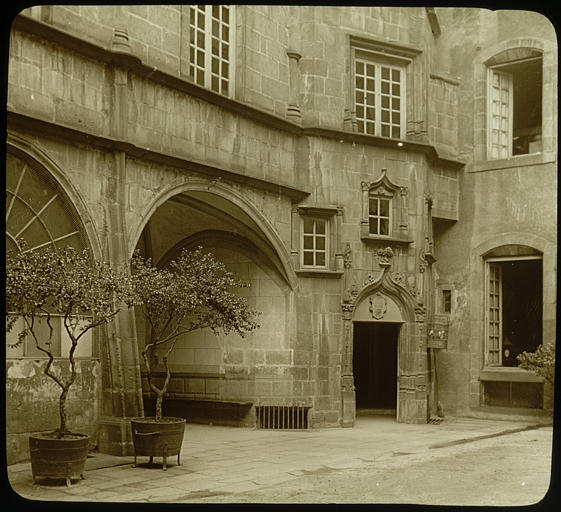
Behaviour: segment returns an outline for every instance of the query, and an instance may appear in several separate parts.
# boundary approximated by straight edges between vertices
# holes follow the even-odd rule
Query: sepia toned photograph
[[[34,5],[15,13],[10,23],[6,63],[5,448],[9,500],[24,507],[72,501],[75,506],[137,504],[332,504],[515,507],[550,502],[555,488],[553,445],[556,336],[557,218],[558,35],[552,19],[529,4],[525,9],[396,5],[226,5],[102,4]]]

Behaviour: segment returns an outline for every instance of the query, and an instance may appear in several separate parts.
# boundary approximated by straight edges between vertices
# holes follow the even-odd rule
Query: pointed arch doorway
[[[428,419],[428,402],[427,385],[429,381],[426,346],[426,328],[424,307],[419,306],[400,280],[395,280],[389,271],[390,265],[382,261],[380,274],[376,276],[371,275],[360,290],[353,286],[345,294],[342,305],[343,314],[341,396],[341,427],[353,427],[358,410],[371,408],[375,409],[392,407],[395,399],[395,417],[397,422],[414,423],[426,423]],[[386,327],[379,326],[387,323]]]

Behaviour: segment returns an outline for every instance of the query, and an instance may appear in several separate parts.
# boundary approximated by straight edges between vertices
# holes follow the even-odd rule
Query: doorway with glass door
[[[397,391],[397,362],[399,329],[402,324],[396,323],[370,322],[355,322],[353,332],[353,368],[357,416],[372,415],[384,415],[396,417]]]

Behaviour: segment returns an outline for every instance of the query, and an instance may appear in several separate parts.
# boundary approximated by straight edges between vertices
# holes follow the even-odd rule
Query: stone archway
[[[137,249],[149,223],[157,212],[173,202],[200,211],[206,215],[219,219],[221,224],[229,224],[229,229],[244,236],[255,244],[274,264],[283,278],[291,289],[296,288],[297,278],[291,263],[290,256],[286,249],[286,243],[281,240],[277,231],[260,209],[231,185],[211,180],[192,178],[187,178],[183,180],[174,182],[150,201],[139,220],[129,235],[128,248],[130,255]]]
[[[254,404],[259,400],[275,400],[280,391],[289,397],[292,392],[292,374],[287,369],[292,356],[292,331],[296,325],[293,294],[295,275],[283,244],[267,217],[228,185],[191,180],[179,186],[175,185],[153,201],[146,210],[150,215],[137,225],[143,228],[135,241],[137,250],[159,266],[165,266],[184,249],[188,250],[198,246],[211,253],[241,280],[250,286],[236,292],[245,297],[251,307],[259,310],[259,328],[242,339],[234,334],[224,335],[205,329],[184,334],[178,338],[170,358],[170,368],[172,372],[171,390],[164,405],[177,411],[186,410],[194,411],[190,420],[228,424],[250,425],[254,420]],[[138,313],[135,317],[138,347],[142,347],[145,341],[146,331],[142,316]],[[145,388],[144,396],[148,410],[152,407],[150,394]],[[277,383],[282,380],[282,389]]]
[[[424,311],[420,309],[407,289],[391,275],[389,261],[381,264],[381,272],[377,277],[371,276],[364,284],[361,290],[352,289],[343,302],[343,343],[341,389],[341,424],[344,428],[353,426],[356,416],[356,396],[353,369],[353,333],[355,321],[368,321],[373,322],[382,321],[400,324],[397,343],[398,357],[397,378],[398,382],[396,418],[398,422],[413,423],[426,423],[428,419],[428,384],[429,380]]]

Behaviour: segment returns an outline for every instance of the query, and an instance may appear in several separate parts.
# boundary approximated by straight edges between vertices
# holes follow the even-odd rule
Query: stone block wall
[[[428,139],[443,151],[452,154],[457,151],[455,81],[442,82],[443,77],[437,74],[428,80],[428,58],[435,43],[423,8],[403,7],[389,9],[378,7],[308,6],[248,6],[235,6],[235,99],[285,119],[291,97],[295,97],[305,125],[339,130],[344,128],[345,111],[353,108],[350,35],[363,37],[418,49],[422,52],[408,72],[407,118],[412,124],[407,128],[413,138]],[[183,79],[188,41],[188,6],[160,5],[141,5],[137,6],[46,6],[29,12],[35,17],[104,48],[110,49],[115,28],[127,30],[132,54],[149,67]],[[185,98],[161,96],[161,91],[155,95],[177,105],[170,114],[157,110],[130,113],[141,144],[159,143],[159,124],[168,125],[166,145],[178,150],[185,148],[184,139],[190,140],[189,131],[195,138],[197,129],[190,127],[181,114],[185,109]],[[295,51],[301,55],[294,80],[290,77],[288,51]],[[139,80],[135,87],[148,102],[155,92],[144,88]],[[431,87],[429,99],[431,106],[428,112],[424,90]],[[227,125],[218,135],[231,139]],[[196,153],[200,138],[187,146]],[[97,120],[86,119],[81,121],[90,125]],[[237,163],[242,166],[248,162],[238,159]],[[91,94],[90,101],[101,101]]]
[[[434,169],[431,174],[431,180],[430,191],[433,202],[432,205],[432,215],[433,219],[459,220],[459,215],[458,208],[460,197],[460,174],[457,170],[441,169]]]
[[[8,104],[9,108],[44,120],[78,128],[94,133],[109,134],[109,115],[110,110],[106,69],[94,59],[89,59],[55,45],[47,45],[35,37],[12,32],[10,51],[11,59],[8,74]]]
[[[164,197],[196,182],[200,190],[221,187],[262,215],[262,226],[276,237],[278,251],[289,255],[295,231],[291,218],[293,208],[303,204],[342,206],[337,251],[349,244],[351,265],[343,275],[328,279],[291,276],[294,293],[281,295],[259,287],[273,335],[285,327],[282,341],[274,336],[244,347],[233,341],[226,352],[220,344],[180,347],[187,361],[200,348],[200,358],[223,372],[175,373],[172,392],[190,398],[252,399],[256,402],[315,397],[313,423],[336,423],[341,403],[341,298],[351,285],[360,285],[380,270],[375,252],[386,244],[361,241],[361,181],[374,182],[385,168],[391,181],[408,190],[405,204],[409,242],[395,247],[392,271],[401,275],[409,290],[421,293],[428,279],[421,259],[425,240],[427,193],[433,198],[436,261],[434,268],[436,284],[451,285],[454,299],[448,350],[439,352],[439,377],[445,409],[460,411],[477,402],[480,393],[477,375],[481,361],[481,291],[473,278],[473,264],[483,243],[515,229],[546,240],[548,276],[544,281],[544,335],[553,338],[555,325],[553,253],[556,211],[552,183],[556,183],[553,155],[556,150],[555,107],[543,112],[549,156],[496,168],[483,168],[474,160],[484,144],[483,82],[474,71],[474,58],[484,49],[516,36],[530,42],[535,29],[544,34],[544,88],[550,96],[556,85],[555,42],[542,21],[517,25],[521,33],[512,30],[512,22],[499,13],[471,9],[439,10],[442,34],[435,39],[423,8],[312,6],[236,6],[236,77],[233,101],[198,88],[184,80],[186,6],[42,6],[29,11],[32,17],[85,41],[75,46],[59,34],[57,41],[44,41],[31,30],[16,30],[11,36],[8,102],[9,111],[59,127],[64,135],[21,125],[15,131],[45,152],[73,186],[101,247],[116,236],[114,205],[118,204],[126,237],[122,257],[136,246],[143,228]],[[350,35],[420,51],[408,66],[407,93],[408,142],[402,150],[386,141],[349,133],[344,111],[353,108]],[[427,376],[410,372],[403,415],[421,418]],[[142,62],[122,68],[110,51],[114,30],[126,28],[132,54]],[[451,160],[460,157],[467,162],[465,173],[435,163],[434,151]],[[286,120],[287,105],[295,98],[301,111],[303,128]],[[180,239],[155,236],[160,256]],[[289,67],[288,49],[301,54],[297,67]],[[423,356],[423,349],[410,348],[413,367]]]
[[[41,359],[23,358],[21,359],[11,359],[6,362],[6,416],[11,419],[6,424],[6,452],[8,465],[29,460],[29,434],[37,432],[52,431],[60,426],[59,405],[60,388],[48,377],[42,373],[47,360]],[[98,423],[101,395],[101,368],[99,359],[78,359],[77,364],[78,376],[68,395],[67,402],[67,415],[68,427],[71,431],[90,435],[90,448],[95,448],[98,443]],[[55,371],[68,371],[68,363],[63,360],[56,360],[54,364]]]
[[[274,5],[248,5],[236,7],[238,24],[237,36],[239,45],[237,53],[240,62],[236,69],[240,76],[240,84],[236,90],[236,97],[261,109],[272,112],[281,117],[285,118],[289,92],[289,69],[288,58],[286,54],[289,44],[289,26],[291,15],[288,6]]]
[[[452,79],[431,73],[428,88],[428,92],[430,105],[429,112],[430,119],[429,126],[430,132],[429,139],[436,147],[439,152],[443,155],[456,155],[458,151],[458,89],[459,83]]]
[[[556,130],[551,127],[550,119],[556,110],[552,108],[551,84],[557,82],[551,64],[557,53],[555,33],[547,19],[537,13],[456,9],[439,11],[444,35],[439,44],[450,44],[452,58],[449,65],[451,76],[458,77],[458,142],[460,151],[468,162],[460,182],[461,190],[458,213],[459,223],[440,225],[436,232],[437,283],[449,286],[453,292],[448,349],[438,353],[439,381],[444,410],[465,412],[482,404],[480,373],[483,366],[484,336],[484,252],[505,244],[527,245],[543,253],[543,342],[554,342],[553,319],[554,294],[550,284],[556,281],[553,262],[556,258],[557,178],[553,155],[547,151],[556,152],[556,144],[550,145],[551,138],[556,136]],[[543,107],[542,130],[544,150],[541,154],[522,155],[497,161],[486,160],[486,60],[508,48],[527,47],[543,50]],[[467,29],[475,23],[476,28],[468,38]]]
[[[135,78],[130,85],[131,92],[128,104],[128,133],[130,141],[142,147],[213,166],[256,178],[275,180],[284,183],[297,184],[299,180],[295,173],[295,141],[293,136],[283,131],[273,129],[265,130],[251,119],[225,111],[220,106],[211,104],[165,86],[140,78]]]

